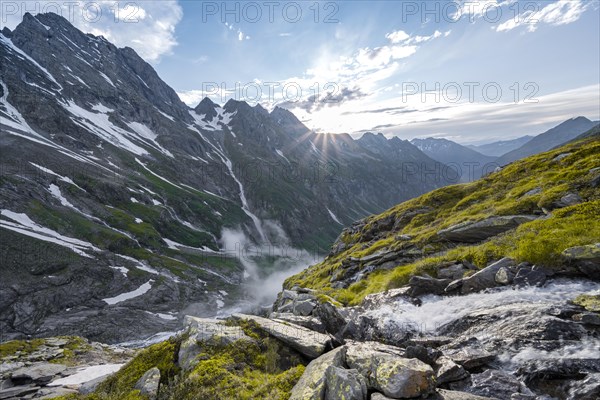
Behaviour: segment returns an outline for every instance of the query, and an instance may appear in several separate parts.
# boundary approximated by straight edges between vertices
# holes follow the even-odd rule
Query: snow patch
[[[331,218],[337,223],[341,225],[343,225],[334,213],[328,208],[327,209],[327,210]]]
[[[49,190],[53,197],[54,197],[60,201],[61,205],[71,208],[75,208],[62,194],[59,187],[54,184],[51,184],[48,190]]]
[[[149,281],[145,283],[133,291],[127,292],[111,298],[101,299],[108,304],[111,305],[117,304],[125,301],[131,299],[141,296],[149,291],[152,287],[153,280],[149,280]]]

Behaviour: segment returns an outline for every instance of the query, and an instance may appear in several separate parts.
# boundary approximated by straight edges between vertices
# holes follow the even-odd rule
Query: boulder
[[[343,367],[345,362],[345,347],[339,347],[311,361],[307,366],[304,372],[292,390],[290,400],[320,400],[324,398],[326,389],[325,373],[330,366]]]
[[[600,315],[596,313],[588,312],[586,313],[581,313],[573,315],[572,318],[575,321],[580,322],[585,325],[596,326],[600,326]]]
[[[317,332],[311,330],[295,324],[278,322],[265,318],[251,315],[239,314],[232,314],[234,319],[251,321],[258,325],[259,329],[281,341],[311,359],[317,358],[331,348],[331,339],[328,335]]]
[[[302,316],[306,316],[311,315],[316,306],[316,302],[317,301],[308,299],[306,300],[300,301],[296,301],[294,304],[294,314]]]
[[[200,318],[190,316],[186,316],[184,321],[189,337],[183,341],[180,347],[178,355],[178,364],[183,370],[188,370],[194,367],[197,363],[196,357],[202,351],[199,343],[206,342],[214,342],[224,345],[240,340],[253,341],[253,339],[247,336],[239,326],[227,326],[223,320]]]
[[[459,381],[468,377],[469,373],[460,365],[454,362],[451,358],[446,356],[442,356],[437,359],[435,364],[436,380],[437,386],[445,383]]]
[[[492,217],[476,222],[469,221],[458,224],[439,231],[437,234],[440,239],[452,242],[471,243],[477,243],[515,228],[524,223],[535,220],[538,217],[527,215],[514,215],[512,216],[498,216]]]
[[[325,400],[366,400],[368,395],[366,380],[356,369],[345,369],[332,365],[327,368],[325,375],[326,385],[325,396]]]
[[[416,359],[407,359],[393,353],[385,352],[378,346],[371,343],[355,343],[347,345],[346,362],[349,367],[357,370],[366,378],[369,389],[378,391],[391,398],[409,398],[425,396],[433,392],[435,385],[433,369],[428,365]]]
[[[490,369],[478,374],[471,375],[472,386],[468,391],[478,395],[501,399],[510,399],[513,394],[522,394],[528,396],[534,395],[532,391],[527,388],[525,384],[510,374],[503,371]]]
[[[345,326],[347,322],[341,310],[330,302],[324,302],[317,305],[314,314],[319,318],[321,322],[324,326],[326,331],[333,335],[335,335]]]
[[[576,400],[596,400],[600,398],[600,373],[593,373],[595,374],[590,374],[584,379],[580,381],[576,381],[571,384],[571,387],[568,392],[569,399]]]
[[[505,267],[501,267],[497,272],[494,279],[497,284],[504,285],[508,285],[512,284],[515,275],[509,268]]]
[[[317,318],[313,316],[302,316],[296,315],[292,313],[284,313],[274,312],[269,315],[269,318],[278,322],[284,322],[291,323],[302,326],[309,329],[322,333],[327,333],[324,324]]]
[[[478,292],[490,288],[496,287],[497,285],[495,278],[498,272],[502,267],[507,268],[515,264],[513,260],[509,258],[503,258],[498,261],[493,263],[472,275],[462,280],[461,293],[466,294]]]
[[[140,394],[147,397],[149,400],[153,400],[157,399],[161,375],[160,371],[156,366],[146,372],[137,382],[135,385],[135,389],[140,390]]]
[[[444,354],[450,358],[454,362],[464,367],[465,369],[470,370],[480,367],[487,364],[495,359],[495,355],[481,348],[466,346],[460,349],[450,350],[444,351]]]
[[[437,274],[438,278],[443,279],[447,279],[454,280],[461,279],[464,275],[469,269],[462,264],[450,264],[452,265],[440,267]]]
[[[583,246],[572,247],[563,251],[562,254],[563,259],[569,264],[575,267],[584,274],[591,279],[600,280],[600,243]]]
[[[436,360],[442,355],[441,351],[421,345],[409,345],[406,347],[405,356],[407,358],[415,358],[429,365],[434,365]]]
[[[432,396],[429,400],[495,400],[489,397],[484,397],[465,392],[455,391],[442,389],[438,389],[436,395]]]
[[[34,383],[40,385],[44,385],[48,383],[56,376],[63,372],[68,368],[65,366],[60,364],[44,363],[39,363],[28,367],[24,367],[13,371],[11,378],[13,382],[21,384],[25,383]]]
[[[518,286],[543,286],[546,281],[547,277],[546,273],[539,269],[534,268],[520,268],[515,276],[514,275],[513,283]]]
[[[579,204],[583,202],[583,200],[578,194],[574,193],[567,193],[567,194],[561,197],[560,200],[556,201],[552,204],[555,208],[561,208],[575,205]]]
[[[442,295],[445,293],[444,290],[452,280],[448,279],[438,279],[427,276],[412,276],[409,281],[409,285],[410,289],[408,293],[410,296],[415,297],[432,294],[437,295]]]
[[[39,386],[29,385],[22,385],[0,390],[0,400],[7,399],[13,399],[32,398],[28,395],[36,394],[40,388]]]

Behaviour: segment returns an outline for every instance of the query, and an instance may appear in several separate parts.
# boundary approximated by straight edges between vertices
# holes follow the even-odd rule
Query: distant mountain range
[[[495,157],[499,157],[522,146],[533,138],[535,136],[525,136],[515,139],[503,141],[498,141],[486,144],[480,145],[467,145],[467,147],[480,153],[484,155]]]
[[[547,131],[541,134],[536,136],[518,148],[507,153],[498,158],[497,162],[501,165],[505,165],[514,161],[549,150],[555,147],[568,142],[574,139],[578,136],[598,125],[598,121],[594,122],[582,116],[570,119]]]
[[[491,172],[498,166],[495,162],[496,157],[487,156],[480,153],[467,147],[446,139],[436,138],[428,138],[424,139],[414,139],[410,142],[430,157],[447,166],[446,170],[449,178],[454,178],[461,182],[468,182],[480,178],[483,174]]]

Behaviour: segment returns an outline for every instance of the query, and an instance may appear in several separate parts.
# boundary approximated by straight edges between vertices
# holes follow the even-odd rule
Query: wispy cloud
[[[540,24],[546,24],[556,26],[569,24],[578,20],[588,7],[590,3],[585,4],[582,0],[560,0],[553,3],[549,4],[538,10],[528,10],[521,13],[501,24],[497,26],[496,30],[500,32],[505,31],[509,31],[519,27],[526,27],[526,31],[535,32]]]

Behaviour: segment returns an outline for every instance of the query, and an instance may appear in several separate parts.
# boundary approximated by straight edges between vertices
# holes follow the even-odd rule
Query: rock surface
[[[502,216],[492,217],[476,222],[466,222],[446,228],[438,232],[438,237],[442,240],[446,240],[452,242],[474,243],[482,241],[491,237],[515,228],[521,224],[535,220],[538,217],[526,215],[515,215],[513,216]]]

